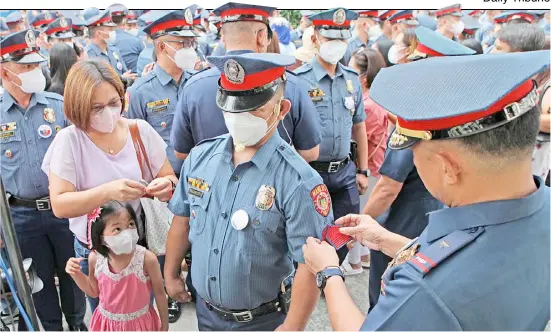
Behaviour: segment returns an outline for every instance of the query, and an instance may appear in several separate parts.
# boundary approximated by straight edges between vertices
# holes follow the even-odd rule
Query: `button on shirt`
[[[120,52],[122,58],[128,69],[135,73],[137,72],[137,65],[138,57],[141,52],[144,48],[142,41],[138,37],[134,36],[127,32],[123,29],[116,29],[116,41],[114,45]]]
[[[99,58],[104,61],[108,62],[115,70],[120,76],[129,70],[128,69],[121,55],[119,50],[114,46],[108,45],[105,53],[96,45],[94,43],[90,43],[85,49],[87,54],[89,58]]]
[[[279,135],[273,135],[256,153],[250,161],[234,167],[232,159],[233,139],[228,134],[203,142],[193,149],[184,164],[179,182],[168,208],[176,215],[190,218],[189,240],[192,245],[193,266],[192,279],[198,294],[208,302],[230,309],[252,309],[277,297],[281,283],[293,269],[292,260],[303,264],[302,246],[310,235],[319,237],[324,227],[332,222],[332,211],[325,217],[316,211],[310,192],[323,183],[321,178]],[[259,191],[262,185],[274,187],[275,193],[274,201],[262,209],[257,207]],[[248,225],[240,231],[232,227],[231,218],[237,210],[244,210],[248,216]]]
[[[49,196],[48,180],[47,175],[40,169],[43,159],[58,130],[67,126],[63,110],[63,97],[55,93],[43,92],[33,94],[27,110],[17,104],[9,93],[6,92],[0,95],[0,122],[2,127],[0,136],[1,156],[1,173],[6,191],[17,197],[27,199],[35,199]],[[45,113],[54,114],[54,117],[48,117],[49,122],[45,120]]]
[[[166,152],[171,165],[174,171],[179,175],[183,162],[174,155],[174,148],[170,144],[170,134],[173,123],[173,119],[179,92],[183,87],[188,78],[192,75],[188,72],[184,71],[179,83],[175,81],[171,76],[158,65],[155,65],[153,71],[136,81],[128,90],[130,104],[128,110],[127,117],[133,119],[145,119],[156,130],[167,144]]]
[[[381,295],[378,303],[369,314],[360,330],[543,330],[550,318],[550,214],[550,192],[541,180],[536,178],[537,191],[523,198],[503,201],[488,202],[440,210],[429,214],[429,224],[419,238],[419,252],[431,244],[437,243],[436,254],[443,250],[455,250],[453,254],[424,274],[409,261],[387,271],[391,278],[385,285],[386,295]],[[472,242],[461,248],[454,248],[454,242],[451,238],[443,245],[442,238],[457,230],[472,232],[481,228],[483,232]]]
[[[216,96],[218,89],[218,81],[221,77],[218,68],[212,68],[199,72],[190,78],[185,86],[179,99],[171,136],[171,143],[179,153],[188,153],[200,141],[218,136],[227,133],[222,110],[216,105]],[[291,109],[278,127],[279,134],[285,141],[291,142],[297,150],[309,150],[321,143],[321,129],[319,117],[314,106],[307,93],[308,89],[308,84],[291,73],[287,73],[287,79],[284,98],[291,100]],[[251,51],[235,51],[227,54],[242,54],[251,53]]]
[[[310,64],[306,64],[296,70],[295,72],[299,78],[306,79],[310,84],[310,91],[321,90],[325,95],[321,97],[312,98],[322,122],[322,142],[320,145],[320,150],[319,161],[330,161],[341,160],[348,156],[350,151],[350,144],[352,133],[352,126],[365,121],[366,117],[363,104],[362,93],[358,76],[352,69],[338,64],[336,70],[335,77],[331,78],[325,69],[321,66],[315,57]]]

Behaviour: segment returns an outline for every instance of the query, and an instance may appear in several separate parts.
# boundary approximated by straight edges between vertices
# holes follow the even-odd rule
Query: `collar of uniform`
[[[107,54],[107,53],[102,51],[96,44],[92,43],[90,43],[90,48],[94,51],[99,54]],[[109,46],[109,44],[107,47],[108,50]]]
[[[15,104],[15,101],[11,95],[5,90],[4,91],[2,95],[2,110],[5,112],[9,111],[11,107]]]
[[[255,164],[260,170],[264,170],[267,166],[272,156],[275,152],[277,148],[282,144],[282,140],[276,129],[272,135],[257,151],[251,159],[251,162]],[[229,163],[232,161],[233,153],[233,138],[230,136],[224,149],[223,156],[225,162]]]
[[[241,55],[245,54],[254,53],[254,51],[250,50],[237,50],[233,51],[227,51],[225,55],[227,56],[232,55]]]
[[[49,102],[45,96],[44,93],[34,93],[31,97],[28,108],[27,109],[31,108],[37,104],[42,104],[47,105],[50,103]],[[6,112],[15,104],[17,104],[11,95],[5,91],[3,95],[2,102],[2,109]]]
[[[35,103],[33,103],[33,98],[31,98],[31,105],[40,104],[48,105],[49,103],[44,93],[42,92],[38,93],[34,93],[33,95],[35,100]]]
[[[430,243],[457,230],[463,230],[471,228],[505,223],[517,220],[532,214],[542,208],[545,198],[544,190],[545,186],[539,178],[533,177],[538,189],[533,193],[525,197],[519,199],[500,201],[487,202],[452,208],[447,208],[429,213],[429,221],[426,229],[427,241]]]
[[[160,82],[163,86],[166,86],[169,82],[173,80],[173,78],[163,69],[158,65],[155,65],[153,69]],[[182,76],[183,78],[183,73]]]
[[[317,56],[313,59],[312,64],[312,66],[315,77],[318,82],[326,76],[328,76],[328,74],[327,70],[323,67],[321,65],[318,60]],[[337,67],[335,73],[335,77],[341,76],[342,75],[341,64],[337,62]]]

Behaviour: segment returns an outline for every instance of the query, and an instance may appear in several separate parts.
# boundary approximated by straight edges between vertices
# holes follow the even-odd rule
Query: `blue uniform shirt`
[[[351,58],[354,53],[354,52],[362,47],[367,48],[365,47],[370,47],[372,43],[369,40],[367,44],[366,44],[362,42],[358,36],[355,36],[348,41],[348,45],[344,56],[340,63],[342,63],[346,66],[348,66]]]
[[[116,41],[114,46],[117,47],[128,69],[135,73],[137,72],[137,65],[138,57],[144,48],[142,41],[137,37],[129,33],[123,29],[116,29]]]
[[[324,227],[332,223],[333,218],[330,206],[324,205],[320,213],[312,197],[319,198],[318,189],[325,187],[320,176],[278,135],[273,135],[256,153],[250,161],[234,167],[232,159],[233,141],[227,134],[199,143],[185,160],[180,179],[169,205],[170,210],[176,215],[190,218],[189,240],[192,245],[193,266],[192,273],[193,284],[199,296],[216,305],[231,309],[252,309],[277,297],[281,283],[293,270],[293,261],[304,263],[302,246],[310,235],[319,238]],[[240,231],[233,228],[230,221],[237,210],[245,210],[248,215],[248,225]],[[274,198],[262,208],[258,207],[259,198],[263,197],[259,190],[263,185],[272,187],[275,192]]]
[[[107,45],[107,52],[105,53],[97,46],[93,43],[90,43],[85,49],[89,58],[98,58],[109,63],[121,77],[128,69],[120,53],[119,49],[111,45]]]
[[[212,52],[211,51],[211,56],[223,56],[226,54],[226,50],[225,47],[221,41],[219,41],[216,47],[215,46]]]
[[[315,57],[311,62],[294,70],[298,77],[308,80],[310,84],[310,92],[321,91],[324,95],[320,97],[312,97],[322,122],[322,142],[320,146],[320,152],[319,161],[332,161],[341,160],[348,156],[350,151],[350,144],[353,124],[357,124],[365,121],[366,117],[363,104],[362,93],[357,73],[350,68],[338,63],[335,76],[331,78],[325,69],[319,63]]]
[[[171,143],[179,153],[188,153],[200,141],[227,133],[222,110],[216,105],[216,96],[218,89],[218,82],[220,75],[218,68],[211,68],[197,73],[188,80],[182,95],[179,99],[171,136]],[[308,150],[313,148],[321,142],[321,129],[319,117],[313,104],[307,94],[308,85],[293,74],[288,72],[284,97],[291,101],[291,110],[277,128],[281,136],[287,142],[291,141],[297,150]],[[248,53],[252,51],[238,51],[231,54],[242,54]]]
[[[137,72],[138,76],[141,76],[146,65],[153,62],[153,54],[154,46],[151,42],[151,44],[147,43],[145,47],[141,52],[138,57],[137,64]]]
[[[360,330],[543,330],[550,318],[550,214],[550,191],[539,178],[535,180],[539,190],[528,196],[520,199],[488,202],[440,210],[429,214],[429,224],[416,242],[419,246],[417,255],[403,263],[388,269],[383,277],[385,284],[385,295],[381,295],[378,303],[369,314]]]
[[[16,197],[27,199],[35,199],[45,197],[49,195],[48,177],[41,169],[43,158],[58,131],[67,126],[63,110],[63,97],[57,94],[48,92],[34,93],[26,110],[19,106],[8,92],[4,92],[0,97],[0,116],[1,130],[0,135],[1,157],[1,173],[4,184],[5,190]]]
[[[159,66],[155,65],[153,70],[139,79],[128,89],[129,105],[127,116],[129,118],[146,120],[160,135],[168,146],[166,147],[167,156],[174,171],[178,174],[180,173],[183,161],[175,157],[174,151],[174,147],[170,145],[170,135],[179,92],[183,87],[186,81],[192,75],[188,72],[184,71],[179,83],[174,81],[174,79]]]

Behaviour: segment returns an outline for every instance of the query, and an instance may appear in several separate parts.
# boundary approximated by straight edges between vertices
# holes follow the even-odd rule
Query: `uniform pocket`
[[[192,231],[198,235],[202,233],[205,227],[206,223],[209,204],[210,202],[211,192],[203,192],[202,197],[197,197],[190,194],[189,200],[190,204],[190,231]]]
[[[284,232],[278,232],[279,228],[283,228],[283,217],[281,213],[277,211],[268,210],[266,211],[260,210],[253,206],[248,206],[244,208],[249,216],[249,221],[247,227],[240,231],[238,239],[242,250],[250,255],[269,254],[274,250],[279,250],[279,245],[285,241]],[[283,247],[281,250],[285,250]]]

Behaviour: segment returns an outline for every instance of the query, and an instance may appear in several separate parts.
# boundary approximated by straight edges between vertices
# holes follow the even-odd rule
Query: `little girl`
[[[100,302],[93,315],[90,325],[90,331],[168,331],[168,308],[159,264],[156,255],[141,246],[137,245],[138,237],[136,226],[136,215],[132,207],[115,201],[111,201],[88,215],[89,244],[91,242],[93,252],[89,255],[89,277],[81,272],[80,263],[83,258],[71,258],[67,263],[66,272],[72,276],[79,288],[89,296],[95,298],[99,297]],[[153,290],[160,318],[151,303],[151,294]]]

